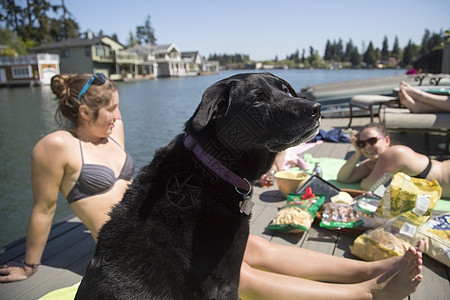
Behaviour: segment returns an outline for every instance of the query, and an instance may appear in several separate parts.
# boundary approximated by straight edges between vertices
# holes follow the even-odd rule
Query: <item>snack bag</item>
[[[450,267],[450,213],[445,213],[445,214],[434,217],[426,222],[425,224],[418,228],[418,231],[416,235],[416,240],[424,239],[427,243],[426,244],[425,252],[427,255],[444,264],[448,267]]]
[[[433,201],[429,198],[433,196],[420,194],[415,197],[414,206],[408,206],[408,210],[403,212],[396,217],[387,221],[384,226],[376,229],[367,231],[356,238],[353,246],[350,246],[351,253],[356,256],[365,260],[376,260],[403,255],[411,244],[415,244],[417,229],[426,222],[437,201]]]
[[[436,180],[431,181],[424,179],[411,177],[401,172],[397,172],[393,177],[390,185],[386,190],[380,202],[375,213],[376,218],[386,221],[399,215],[404,212],[411,211],[415,209],[421,211],[416,215],[420,215],[420,222],[423,223],[427,220],[439,199],[441,198],[442,189]],[[423,212],[423,211],[426,207],[427,211]]]
[[[278,212],[270,225],[266,227],[266,230],[281,231],[279,232],[298,233],[308,231],[313,223],[316,213],[325,200],[325,195],[317,195],[304,193],[306,194],[288,194],[287,198],[287,202]]]
[[[324,209],[322,215],[322,219],[320,223],[320,227],[332,229],[337,228],[352,228],[360,226],[364,223],[357,215],[354,209],[354,206],[345,204],[329,202],[324,205]]]
[[[351,253],[360,258],[367,261],[374,261],[402,255],[406,252],[410,245],[409,243],[404,241],[392,233],[385,231],[383,227],[380,228],[369,230],[357,237],[354,242],[353,246],[350,246]]]

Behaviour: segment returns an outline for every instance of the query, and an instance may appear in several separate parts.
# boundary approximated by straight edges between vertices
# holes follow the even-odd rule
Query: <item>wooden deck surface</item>
[[[70,217],[54,225],[42,259],[42,264],[35,275],[24,281],[5,284],[0,284],[0,300],[24,300],[37,299],[50,291],[72,285],[80,281],[89,261],[93,254],[95,246],[90,234],[81,222],[75,217]],[[266,232],[265,228],[285,202],[276,185],[269,188],[255,188],[253,198],[255,206],[252,212],[251,225],[250,229],[252,234],[258,235],[272,242],[310,249],[332,255],[357,259],[350,254],[349,246],[353,243],[354,237],[319,227],[316,220],[309,232],[298,234],[286,234]],[[450,299],[450,269],[430,258],[425,255],[423,272],[424,280],[416,292],[408,298],[415,300],[429,299],[431,300]],[[330,143],[326,142],[305,151],[316,157],[346,158],[352,150],[351,144]],[[25,249],[25,240],[21,239],[5,247],[0,249],[0,264],[13,261],[20,262],[24,255]],[[334,128],[346,128],[348,121],[347,117],[340,119],[323,119],[322,129],[327,130]],[[424,144],[422,135],[406,136],[399,135],[401,141],[402,137],[405,143],[420,151]],[[448,158],[448,154],[444,153],[437,148],[437,144],[444,141],[444,137],[432,136],[432,148],[425,151],[436,157]],[[354,128],[367,123],[369,118],[355,118],[354,123]],[[416,142],[416,146],[409,144]]]

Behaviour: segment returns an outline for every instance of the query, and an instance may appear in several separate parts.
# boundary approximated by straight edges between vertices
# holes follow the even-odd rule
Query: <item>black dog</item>
[[[277,152],[311,139],[317,134],[320,123],[320,104],[297,98],[294,89],[285,81],[269,73],[238,74],[215,83],[204,92],[201,103],[193,115],[185,124],[185,132],[179,135],[167,146],[157,151],[152,162],[141,170],[122,200],[112,211],[110,221],[101,229],[95,254],[79,287],[76,299],[238,299],[239,274],[249,232],[249,215],[252,205],[250,197],[253,182],[270,169]]]

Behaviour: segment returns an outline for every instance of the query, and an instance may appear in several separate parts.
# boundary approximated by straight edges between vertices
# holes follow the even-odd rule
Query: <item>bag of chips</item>
[[[357,215],[354,209],[354,205],[350,205],[346,204],[329,202],[324,205],[324,209],[322,213],[322,218],[320,223],[320,227],[331,229],[344,228],[352,228],[360,226],[364,223]]]
[[[429,218],[437,202],[440,198],[442,189],[436,181],[430,181],[423,179],[413,178],[403,173],[396,173],[393,177],[391,184],[386,190],[384,195],[375,213],[385,224],[381,227],[367,231],[356,238],[353,246],[350,246],[351,253],[360,258],[366,260],[376,260],[403,255],[411,244],[415,245],[418,239],[416,235],[418,228],[424,224]]]
[[[426,241],[426,247],[424,252],[429,256],[440,262],[444,264],[448,267],[450,267],[450,213],[446,213],[432,218],[419,228],[416,236],[416,240],[422,239]]]
[[[325,200],[325,195],[309,195],[305,198],[305,194],[288,194],[287,198],[287,202],[278,212],[270,225],[266,227],[266,230],[281,231],[279,232],[298,233],[308,231],[313,223],[316,213]]]
[[[386,190],[379,204],[375,213],[375,217],[386,221],[395,217],[404,212],[416,210],[420,212],[418,214],[422,218],[421,223],[423,223],[427,220],[435,206],[441,197],[442,189],[436,180],[431,181],[424,179],[411,177],[402,172],[398,172],[393,176],[390,184]]]

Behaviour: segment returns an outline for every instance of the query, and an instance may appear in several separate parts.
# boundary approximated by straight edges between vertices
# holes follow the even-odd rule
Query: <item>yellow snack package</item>
[[[403,255],[407,250],[409,246],[416,243],[418,228],[424,224],[429,218],[436,204],[440,198],[442,189],[436,181],[430,181],[411,177],[403,173],[399,172],[394,175],[390,186],[386,189],[385,193],[378,206],[375,215],[384,225],[376,229],[366,231],[355,239],[354,244],[350,249],[352,254],[367,261],[378,260]]]
[[[416,223],[423,223],[427,220],[440,198],[442,192],[442,188],[436,180],[431,181],[424,179],[411,177],[402,172],[398,172],[393,176],[390,184],[386,190],[379,204],[375,213],[375,217],[386,220],[388,220],[408,211],[415,211],[418,216],[424,220],[416,220]]]

